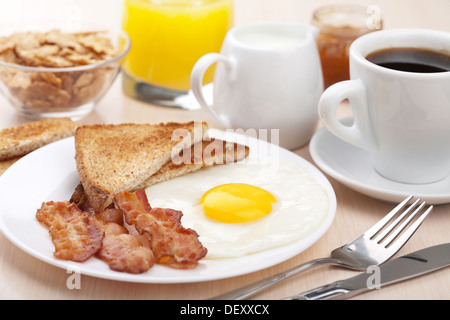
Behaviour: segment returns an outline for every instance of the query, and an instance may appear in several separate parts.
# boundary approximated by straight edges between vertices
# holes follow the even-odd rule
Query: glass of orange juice
[[[227,31],[233,26],[233,0],[124,0],[125,5],[123,19],[123,28],[131,38],[132,47],[123,65],[123,89],[124,93],[136,99],[157,105],[193,109],[197,108],[187,99],[190,88],[189,78],[194,65],[199,58],[209,52],[219,52]],[[214,71],[212,67],[205,76],[205,84],[213,81]]]

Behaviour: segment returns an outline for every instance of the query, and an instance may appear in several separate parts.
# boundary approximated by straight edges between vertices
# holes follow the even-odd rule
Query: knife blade
[[[446,243],[419,250],[395,259],[378,266],[369,267],[366,272],[347,279],[338,281],[283,299],[284,300],[335,300],[346,299],[365,292],[375,288],[379,288],[428,273],[448,266],[450,265],[450,243]]]

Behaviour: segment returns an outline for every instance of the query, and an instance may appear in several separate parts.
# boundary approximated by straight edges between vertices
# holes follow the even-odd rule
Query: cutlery
[[[282,300],[312,300],[345,299],[378,288],[422,275],[448,266],[450,265],[450,242],[416,251],[380,265],[378,270],[373,270],[374,273],[368,272],[343,280],[334,282],[329,284]],[[373,281],[376,279],[375,272],[379,275],[378,281]]]
[[[409,196],[400,203],[384,217],[368,230],[360,236],[346,245],[337,248],[332,251],[330,257],[317,259],[294,267],[288,270],[232,291],[210,298],[210,300],[239,300],[247,298],[267,288],[301,272],[316,266],[327,264],[336,265],[356,270],[364,270],[370,266],[374,265],[378,265],[386,261],[399,251],[419,227],[428,214],[432,211],[433,206],[429,206],[405,231],[405,229],[415,216],[424,209],[426,205],[425,201],[418,205],[421,199],[418,199],[405,210],[401,212],[407,205],[414,196]],[[404,230],[403,234],[399,234]]]

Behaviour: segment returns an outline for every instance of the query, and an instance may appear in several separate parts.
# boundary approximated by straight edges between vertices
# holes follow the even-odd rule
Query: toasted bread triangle
[[[171,159],[172,154],[178,154],[183,150],[202,140],[203,134],[207,127],[205,122],[190,122],[188,123],[163,123],[154,125],[146,124],[91,125],[79,127],[75,133],[75,157],[77,170],[86,195],[93,209],[98,212],[102,211],[113,202],[115,193],[132,190],[156,172]]]
[[[61,118],[57,119],[44,119],[26,123],[22,125],[4,129],[0,131],[0,161],[7,160],[23,156],[47,144],[73,135],[78,126],[79,125],[68,118]]]

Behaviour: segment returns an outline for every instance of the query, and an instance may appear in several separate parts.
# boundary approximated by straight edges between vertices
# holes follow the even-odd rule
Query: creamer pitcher
[[[191,88],[200,105],[207,110],[216,122],[225,128],[242,129],[278,129],[280,145],[288,149],[296,149],[308,142],[315,130],[318,122],[318,101],[323,90],[323,81],[320,60],[315,40],[319,32],[314,26],[296,23],[276,22],[260,22],[235,27],[227,33],[220,53],[209,53],[198,60],[193,69],[191,76]],[[214,92],[212,105],[207,104],[202,91],[202,80],[205,72],[213,63],[217,63],[214,79]]]

